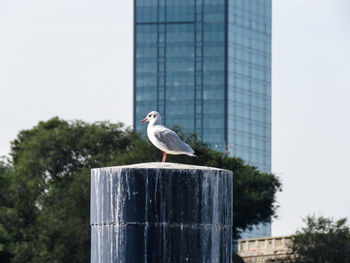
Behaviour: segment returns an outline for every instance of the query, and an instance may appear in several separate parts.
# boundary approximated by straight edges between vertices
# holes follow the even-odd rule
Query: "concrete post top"
[[[202,166],[184,164],[167,162],[150,162],[146,163],[142,163],[129,165],[117,166],[108,167],[100,168],[95,168],[91,170],[106,169],[165,169],[178,170],[176,169],[183,170],[204,170],[211,171],[209,170],[216,171],[222,171],[231,172],[231,171],[214,167]]]

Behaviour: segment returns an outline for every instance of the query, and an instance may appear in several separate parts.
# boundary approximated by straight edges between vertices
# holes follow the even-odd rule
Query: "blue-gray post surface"
[[[110,262],[127,263],[158,262],[189,262],[193,263],[206,262],[231,262],[232,254],[233,181],[232,172],[216,168],[167,163],[147,163],[125,166],[91,169],[91,262]]]

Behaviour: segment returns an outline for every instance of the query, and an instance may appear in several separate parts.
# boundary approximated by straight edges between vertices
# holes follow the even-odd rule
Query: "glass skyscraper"
[[[187,132],[196,132],[198,136],[216,150],[227,153],[231,156],[237,156],[258,167],[262,171],[270,171],[271,167],[271,0],[135,0],[134,15],[134,129],[145,134],[146,126],[139,122],[149,111],[156,110],[161,114],[164,124],[170,127],[177,125]],[[244,235],[245,238],[250,237],[269,236],[271,231],[269,224]]]

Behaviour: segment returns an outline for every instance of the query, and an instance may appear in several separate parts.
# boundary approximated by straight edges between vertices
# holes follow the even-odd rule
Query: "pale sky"
[[[303,225],[301,219],[312,213],[329,217],[350,217],[350,138],[350,0],[273,0],[272,83],[272,169],[283,181],[283,192],[278,195],[279,209],[279,219],[274,221],[271,232],[274,236],[291,234]],[[80,119],[90,122],[104,120],[119,121],[132,125],[132,16],[132,1],[93,0],[0,0],[0,155],[9,154],[10,144],[20,130],[31,128],[41,120],[46,120],[54,116],[69,120]]]

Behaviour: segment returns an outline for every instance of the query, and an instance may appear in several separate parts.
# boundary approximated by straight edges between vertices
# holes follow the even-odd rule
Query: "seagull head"
[[[161,122],[161,117],[159,113],[155,111],[151,111],[143,120],[140,121],[143,122],[147,122],[147,121],[151,123],[152,124],[162,123]]]

